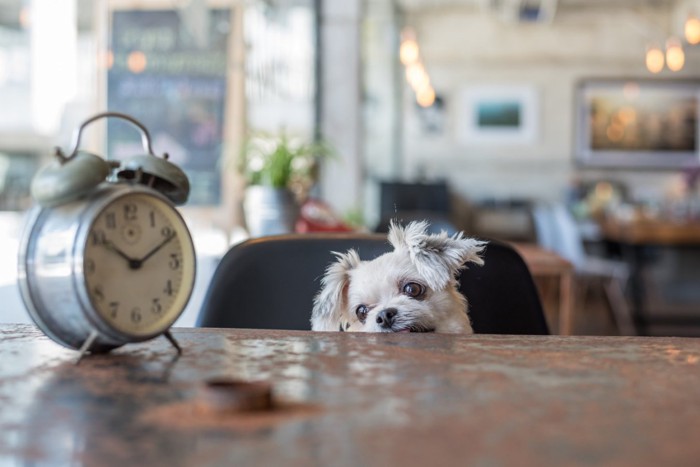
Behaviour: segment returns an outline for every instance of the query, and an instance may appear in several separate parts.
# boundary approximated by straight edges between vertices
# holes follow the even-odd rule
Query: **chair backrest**
[[[532,211],[537,240],[540,245],[557,253],[579,268],[585,260],[586,255],[582,239],[574,218],[565,205],[560,203],[551,205],[541,203],[535,206]]]
[[[544,248],[555,252],[557,245],[557,238],[555,220],[550,206],[543,203],[538,203],[533,206],[531,211],[536,240],[539,245]]]
[[[246,241],[231,248],[217,267],[198,318],[197,326],[210,327],[309,330],[313,298],[320,288],[320,281],[327,267],[334,259],[332,252],[355,248],[365,261],[392,250],[384,235],[335,234],[307,234],[266,237]],[[463,271],[460,280],[460,290],[468,298],[473,326],[476,333],[507,334],[549,334],[536,287],[524,261],[509,245],[493,241],[489,243],[485,251],[485,266],[472,265]]]

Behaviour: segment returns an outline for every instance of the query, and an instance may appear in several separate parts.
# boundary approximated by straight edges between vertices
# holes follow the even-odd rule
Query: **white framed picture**
[[[700,84],[695,80],[663,79],[606,79],[585,79],[578,84],[576,95],[576,160],[579,165],[591,167],[624,167],[667,168],[697,167],[700,163]]]
[[[460,91],[457,99],[456,122],[456,138],[461,144],[468,145],[487,144],[491,145],[508,144],[532,144],[536,142],[538,135],[538,106],[536,90],[530,86],[504,85],[469,86]]]

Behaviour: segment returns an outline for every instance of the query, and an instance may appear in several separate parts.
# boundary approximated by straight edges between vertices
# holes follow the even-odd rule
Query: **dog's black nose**
[[[395,317],[398,312],[397,308],[387,308],[382,310],[377,314],[376,321],[377,324],[384,328],[390,328],[392,325]]]

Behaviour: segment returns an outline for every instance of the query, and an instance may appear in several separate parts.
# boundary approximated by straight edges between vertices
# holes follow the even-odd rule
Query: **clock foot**
[[[98,336],[98,331],[93,330],[83,344],[79,350],[79,356],[76,362],[76,366],[80,363],[83,357],[89,352],[92,345]]]
[[[168,330],[169,331],[165,331],[163,335],[167,338],[170,343],[176,348],[178,355],[182,355],[182,350],[180,346],[173,336],[172,335],[170,331]]]

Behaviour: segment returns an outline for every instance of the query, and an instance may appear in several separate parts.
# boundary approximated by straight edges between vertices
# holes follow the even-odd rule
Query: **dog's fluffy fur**
[[[431,235],[427,233],[429,224],[424,221],[410,223],[404,228],[392,222],[387,238],[395,250],[370,261],[361,261],[357,252],[353,250],[343,253],[334,252],[338,260],[329,266],[321,282],[322,288],[315,298],[311,321],[313,331],[473,333],[467,311],[467,301],[459,291],[456,276],[468,261],[481,265],[483,261],[480,255],[487,243],[471,238],[465,238],[461,232],[450,237],[445,232]]]

